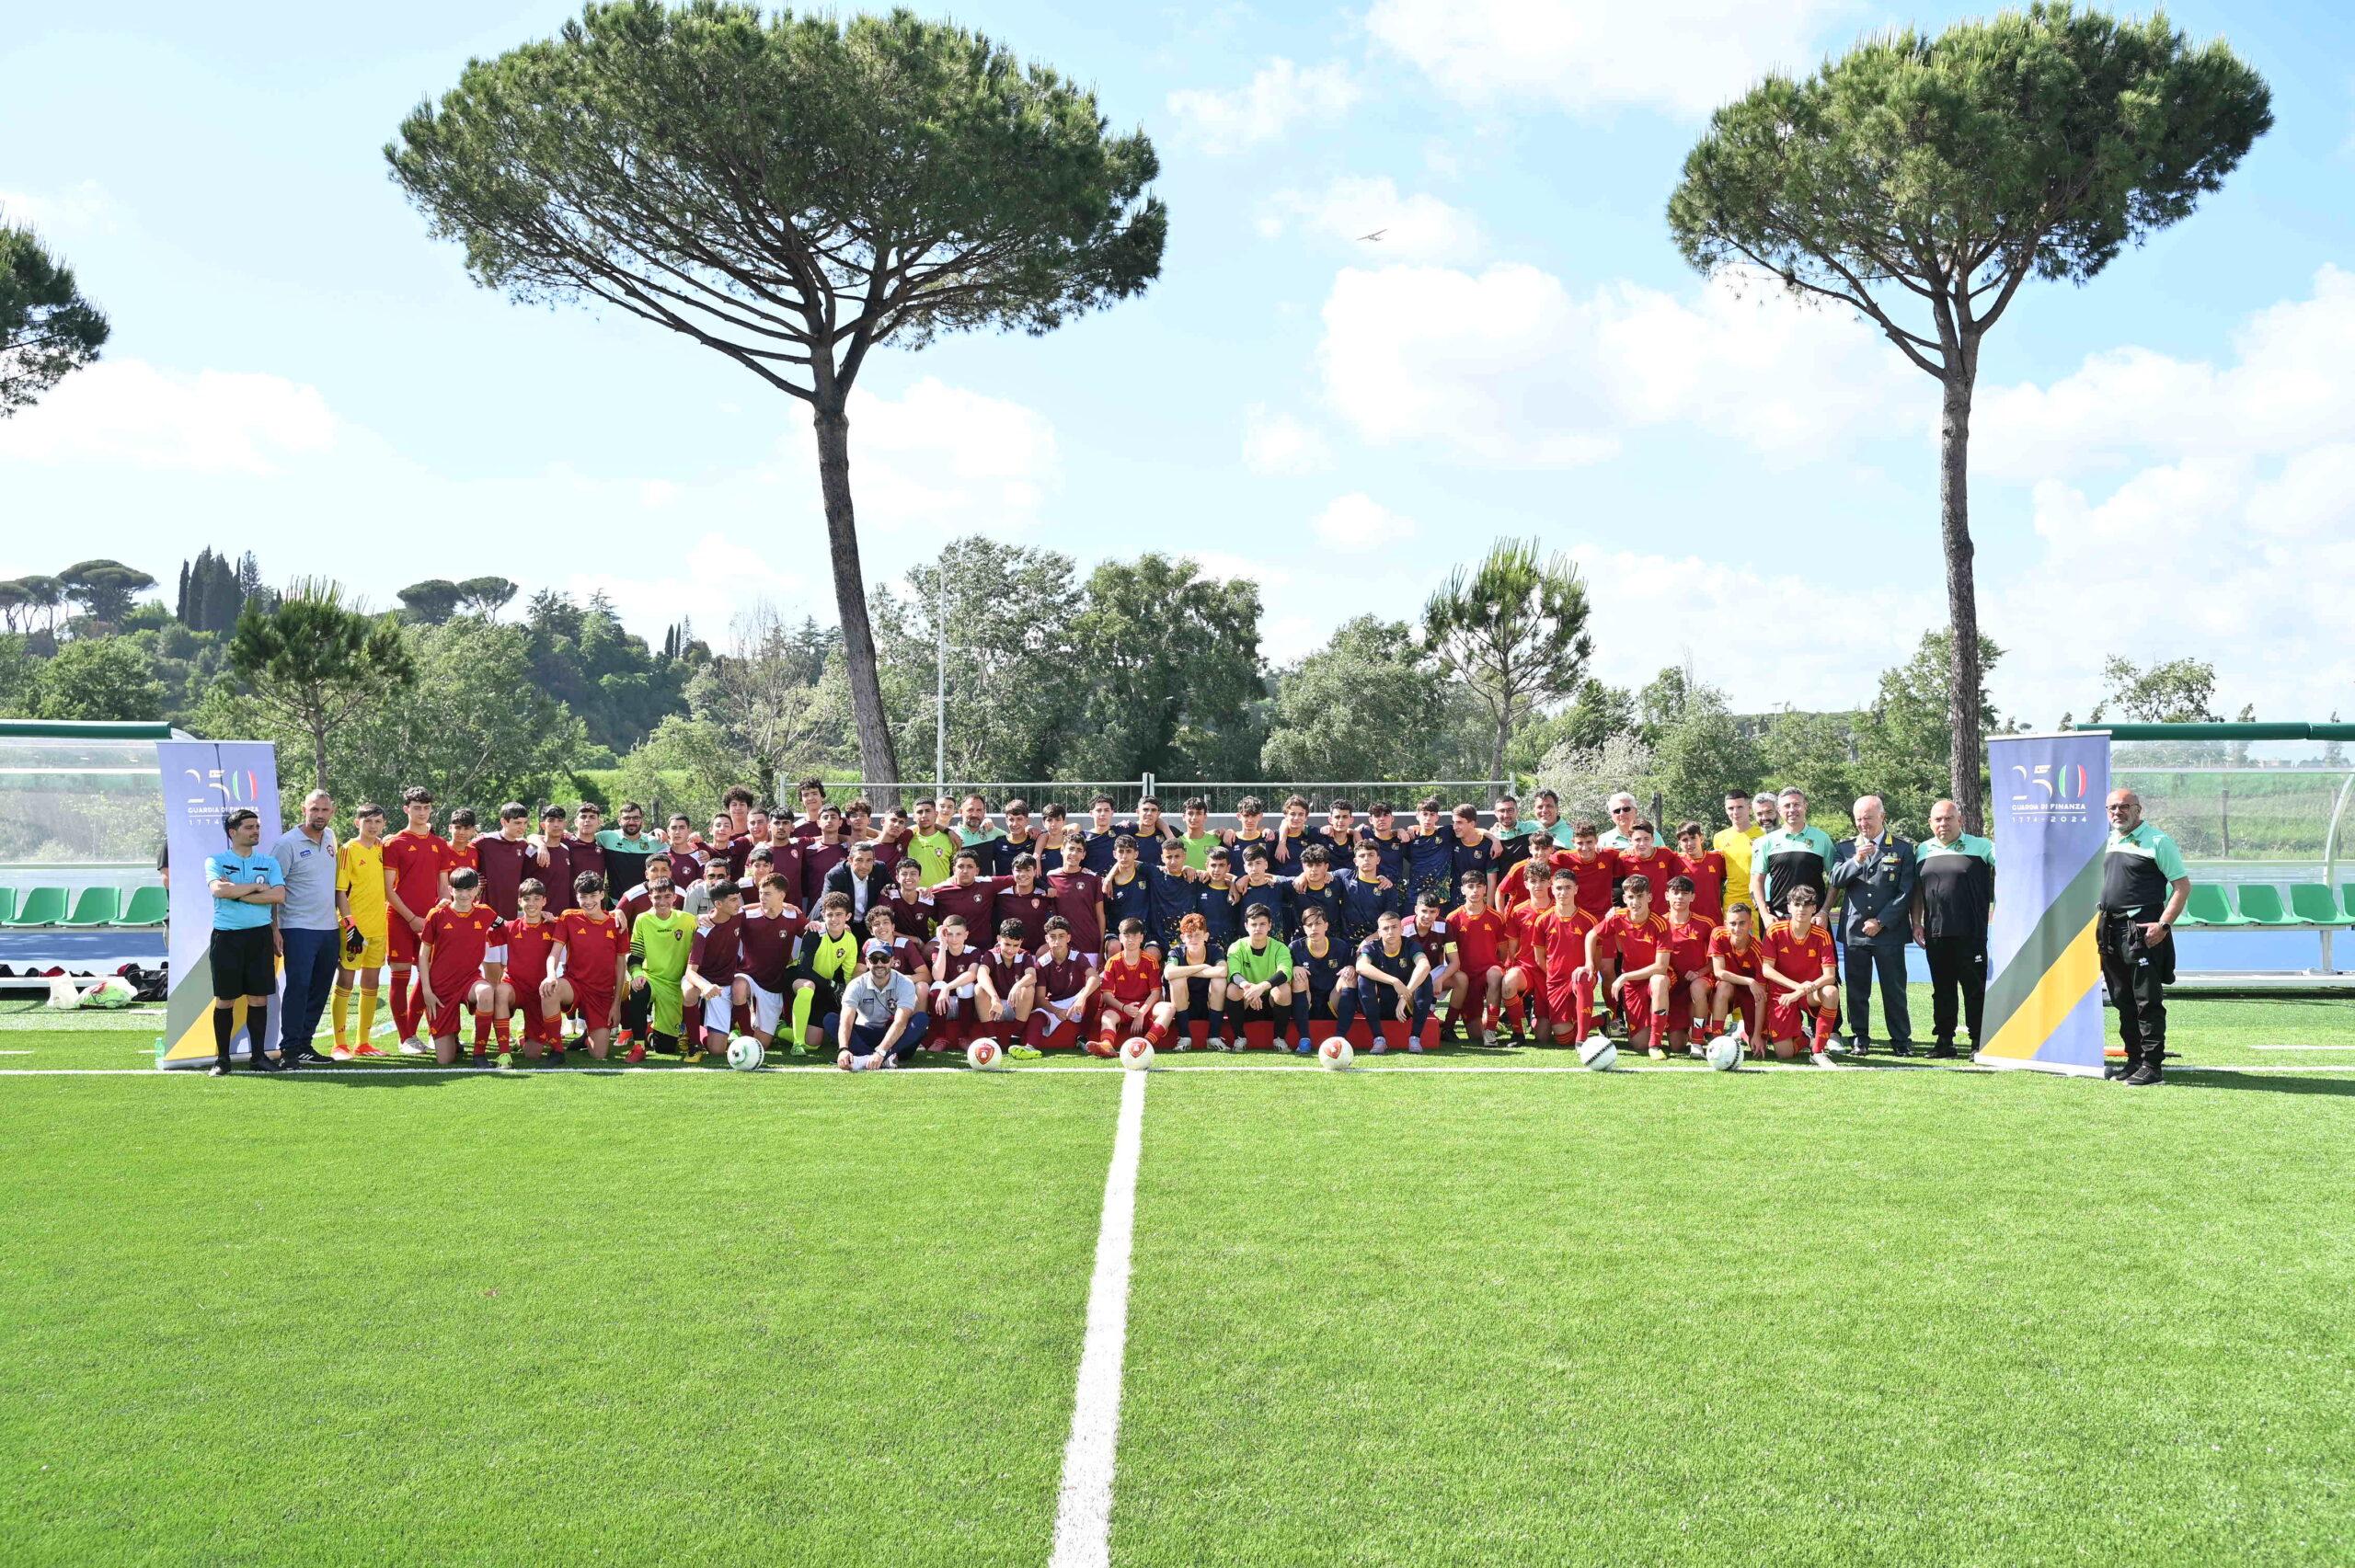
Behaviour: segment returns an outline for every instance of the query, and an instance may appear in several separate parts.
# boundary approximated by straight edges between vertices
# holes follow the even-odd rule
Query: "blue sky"
[[[1627,683],[1685,658],[1747,708],[1851,704],[1945,612],[1935,512],[1934,383],[1855,322],[1703,283],[1672,251],[1661,212],[1706,109],[1769,67],[1802,65],[1892,20],[1936,28],[1977,7],[1473,0],[1167,7],[971,2],[955,16],[1097,87],[1108,116],[1154,136],[1173,223],[1162,280],[1142,298],[1041,338],[971,337],[872,361],[853,410],[853,462],[871,574],[886,577],[973,530],[1095,558],[1163,547],[1262,583],[1269,653],[1295,658],[1355,612],[1409,618],[1439,576],[1501,533],[1532,533],[1580,560],[1596,597],[1597,671]],[[605,588],[649,636],[683,613],[711,637],[760,601],[832,617],[814,473],[799,406],[705,350],[634,320],[516,305],[474,286],[385,177],[380,149],[409,107],[452,84],[465,61],[555,30],[568,6],[419,3],[400,9],[128,5],[26,29],[0,47],[0,207],[41,227],[116,322],[106,361],[0,431],[0,573],[115,555],[167,578],[201,546],[258,550],[270,576],[327,572],[385,601],[415,578],[500,572],[532,587]],[[2212,659],[2225,704],[2283,718],[2355,710],[2355,26],[2338,7],[2195,5],[2171,14],[2195,39],[2224,34],[2272,85],[2277,123],[2221,195],[2083,290],[2031,284],[1988,342],[1972,472],[1982,620],[2009,653],[1993,681],[2000,706],[2044,724],[2090,706],[2104,655]]]

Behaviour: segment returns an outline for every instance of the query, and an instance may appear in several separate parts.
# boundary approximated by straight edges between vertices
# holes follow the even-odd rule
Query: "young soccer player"
[[[1479,826],[1477,808],[1467,802],[1453,808],[1449,853],[1449,894],[1459,905],[1463,881],[1468,876],[1477,876],[1493,900],[1498,851],[1496,838]]]
[[[1139,842],[1133,835],[1123,832],[1115,837],[1113,867],[1103,878],[1103,899],[1108,929],[1116,932],[1120,922],[1132,918],[1144,924],[1151,920],[1153,888],[1156,875],[1142,864]]]
[[[1644,875],[1653,891],[1654,914],[1664,912],[1668,880],[1683,872],[1680,860],[1674,853],[1659,847],[1652,823],[1639,818],[1631,823],[1626,830],[1630,841],[1629,848],[1616,852],[1620,882],[1632,876]]]
[[[1667,922],[1671,986],[1668,1024],[1668,1047],[1672,1050],[1682,1047],[1696,1059],[1705,1055],[1701,1043],[1708,1036],[1712,1013],[1711,1000],[1716,979],[1709,947],[1717,929],[1717,923],[1696,912],[1694,879],[1681,874],[1671,878],[1667,887]]]
[[[1343,908],[1346,888],[1331,876],[1330,851],[1322,843],[1312,842],[1298,851],[1300,872],[1290,879],[1286,891],[1286,923],[1282,933],[1288,938],[1299,936],[1305,910],[1312,907],[1321,910],[1326,916],[1328,933],[1338,922]]]
[[[1576,901],[1580,884],[1574,869],[1566,866],[1554,872],[1550,886],[1553,909],[1536,928],[1544,956],[1545,992],[1545,1010],[1555,1043],[1582,1044],[1596,1023],[1594,1013],[1599,974],[1589,963],[1589,939],[1599,921]]]
[[[1017,798],[1006,801],[1003,809],[1005,831],[993,844],[995,853],[995,864],[991,869],[992,876],[1010,876],[1017,859],[1028,855],[1037,866],[1042,846],[1040,839],[1032,828],[1030,809],[1026,800]]]
[[[1546,1013],[1545,946],[1551,918],[1555,911],[1553,873],[1543,869],[1543,859],[1524,861],[1513,880],[1527,883],[1527,897],[1504,910],[1510,941],[1501,993],[1508,1013],[1513,1014],[1516,1039],[1545,1040],[1552,1032]],[[1519,1014],[1524,1007],[1530,1015],[1528,1029],[1524,1035]],[[1543,845],[1534,846],[1542,857]]]
[[[1359,836],[1359,828],[1355,820],[1353,805],[1343,799],[1336,799],[1328,803],[1327,821],[1322,831],[1337,874],[1354,864],[1354,853]]]
[[[479,869],[477,844],[478,837],[477,814],[472,808],[461,807],[453,809],[448,818],[450,851],[454,868]]]
[[[1330,920],[1322,905],[1309,905],[1301,911],[1301,933],[1290,944],[1292,956],[1292,1001],[1295,1050],[1299,1054],[1314,1054],[1313,1024],[1329,1019],[1338,1034],[1347,1035],[1357,1015],[1354,950],[1332,940]]]
[[[1452,917],[1445,914],[1447,898],[1433,893],[1417,897],[1410,916],[1401,916],[1402,933],[1416,942],[1430,963],[1430,972],[1423,986],[1426,1016],[1435,1013],[1439,997],[1451,993],[1460,968],[1460,956],[1455,950]],[[1372,1015],[1370,1002],[1365,1009]]]
[[[1755,935],[1752,907],[1744,899],[1728,908],[1726,924],[1711,934],[1710,956],[1715,979],[1711,1013],[1713,1029],[1723,1028],[1731,1015],[1730,1034],[1758,1056],[1768,1050],[1765,1024],[1768,990],[1763,976],[1763,947]],[[1740,1013],[1732,1013],[1738,1001]]]
[[[1156,864],[1159,851],[1154,841],[1166,839],[1175,841],[1180,837],[1179,828],[1164,817],[1161,802],[1157,796],[1147,795],[1141,799],[1133,832],[1143,844],[1150,848],[1154,857],[1147,860],[1148,864]]]
[[[1208,827],[1208,802],[1204,796],[1190,796],[1183,804],[1184,829],[1180,841],[1184,848],[1187,866],[1197,871],[1208,871],[1210,852],[1224,843],[1224,836]]]
[[[1199,911],[1187,914],[1179,922],[1177,941],[1162,968],[1178,1036],[1176,1050],[1187,1051],[1194,1042],[1197,1024],[1205,1044],[1215,1035],[1223,1020],[1225,999],[1223,950],[1213,944],[1207,921]]]
[[[1222,845],[1211,851],[1203,878],[1193,885],[1196,912],[1202,916],[1211,947],[1221,956],[1242,933],[1242,910],[1237,899],[1238,885],[1232,873],[1231,852]]]
[[[499,922],[495,912],[478,901],[480,876],[474,869],[463,867],[450,874],[450,897],[429,910],[417,935],[420,987],[437,1063],[447,1068],[458,1061],[462,1006],[474,1013],[478,1042],[500,1012],[498,989],[481,977],[486,956]]]
[[[402,793],[407,826],[385,841],[382,857],[387,910],[387,945],[397,1047],[401,1055],[424,1055],[428,1048],[418,1037],[422,1019],[421,986],[415,977],[420,936],[427,917],[448,895],[450,875],[457,866],[450,841],[432,832],[431,822],[434,795],[422,786],[411,786]]]
[[[574,906],[560,920],[564,961],[561,974],[549,979],[543,986],[541,1006],[546,1031],[557,1031],[563,1013],[576,1010],[581,1017],[587,1048],[594,1060],[606,1060],[613,1038],[616,998],[627,988],[628,935],[622,921],[604,909],[605,887],[601,874],[584,871],[574,879]]]
[[[1027,851],[1013,856],[1006,875],[988,879],[995,894],[994,913],[999,925],[1012,920],[1021,931],[1026,950],[1043,944],[1044,921],[1057,910],[1057,902],[1052,889],[1040,879],[1041,864],[1036,855]]]
[[[939,911],[931,894],[922,886],[922,868],[914,859],[903,857],[894,868],[894,889],[886,901],[894,918],[896,930],[922,940],[929,940],[937,931]]]
[[[1553,860],[1555,870],[1568,869],[1574,873],[1576,890],[1575,903],[1598,922],[1612,910],[1615,884],[1620,875],[1618,854],[1600,847],[1598,830],[1593,822],[1581,820],[1574,825],[1570,849],[1556,851]]]
[[[1116,864],[1118,841],[1123,836],[1133,836],[1129,830],[1115,822],[1113,799],[1109,795],[1099,794],[1091,802],[1089,825],[1080,835],[1084,848],[1086,868],[1100,877],[1109,876]]]
[[[820,923],[802,931],[797,945],[790,1027],[793,1040],[816,1045],[830,1037],[824,1022],[841,1012],[843,988],[860,971],[859,942],[851,926],[851,901],[847,894],[829,893],[819,903]]]
[[[643,996],[647,1005],[647,1036],[658,1048],[685,1056],[689,1046],[681,1038],[684,1024],[684,982],[696,933],[696,921],[679,907],[677,894],[670,882],[649,883],[649,909],[630,925],[629,981],[633,992]],[[645,1040],[635,1041],[628,1059],[642,1060]]]
[[[925,967],[930,977],[925,1005],[933,1021],[927,1031],[927,1048],[943,1052],[963,1043],[979,1018],[976,1001],[986,951],[967,942],[968,929],[962,917],[952,914],[942,921],[937,938],[927,952]]]
[[[1256,844],[1268,846],[1272,853],[1275,829],[1265,821],[1265,807],[1258,796],[1246,795],[1236,804],[1237,827],[1224,831],[1230,852],[1242,853]]]
[[[1118,949],[1108,956],[1102,968],[1101,1008],[1096,1036],[1087,1047],[1093,1055],[1108,1058],[1117,1055],[1120,1042],[1132,1034],[1141,1034],[1156,1047],[1166,1036],[1173,1010],[1162,998],[1162,966],[1157,953],[1147,948],[1143,921],[1130,917],[1120,923]]]
[[[1324,842],[1321,832],[1309,824],[1310,804],[1304,795],[1294,794],[1285,800],[1273,844],[1272,861],[1283,875],[1295,875],[1304,863],[1302,857],[1307,849]]]
[[[800,804],[801,822],[793,830],[798,836],[805,839],[816,837],[820,830],[818,823],[819,815],[826,807],[826,786],[821,779],[810,777],[800,780],[797,787],[797,797]]]
[[[1039,1050],[1023,1040],[1024,1030],[1036,1001],[1038,981],[1037,964],[1028,948],[1024,932],[1011,920],[1000,923],[995,946],[984,956],[976,979],[975,1008],[982,1025],[997,1040],[1006,1055],[1020,1058],[1037,1058]],[[1043,923],[1040,934],[1042,947],[1045,935]]]
[[[342,954],[335,982],[332,1008],[333,1059],[339,1061],[384,1055],[372,1042],[381,974],[387,958],[390,912],[384,863],[385,814],[381,806],[364,802],[355,812],[355,836],[338,847],[337,886],[346,910]],[[361,992],[358,1043],[350,1046],[348,1029],[354,982]]]
[[[1376,934],[1359,949],[1355,962],[1361,1004],[1373,1028],[1371,1055],[1385,1054],[1388,1047],[1382,1028],[1392,1017],[1408,1024],[1408,1051],[1421,1055],[1423,1026],[1431,1010],[1430,961],[1421,944],[1403,929],[1396,912],[1386,912],[1381,917]]]
[[[1810,1059],[1818,1067],[1834,1066],[1827,1048],[1839,1021],[1840,993],[1832,936],[1816,920],[1821,899],[1813,887],[1801,881],[1787,891],[1788,918],[1771,926],[1763,944],[1762,977],[1770,988],[1766,1035],[1778,1059],[1792,1059],[1805,1036],[1808,1016],[1811,1013],[1814,1026]]]
[[[511,1047],[508,1019],[521,1013],[523,1056],[534,1063],[552,1049],[559,1065],[562,1059],[561,1028],[549,1019],[542,998],[549,981],[562,969],[565,956],[563,929],[558,918],[549,913],[546,887],[537,877],[526,877],[517,886],[517,917],[504,922],[497,937],[507,952],[500,1010],[506,1014],[493,1023],[501,1060],[508,1060]]]
[[[684,1059],[692,1064],[702,1061],[709,1049],[725,1050],[735,1033],[748,1032],[751,990],[742,972],[741,933],[742,921],[741,891],[733,880],[724,880],[715,888],[709,918],[698,923],[682,988],[684,997],[700,1005],[700,1018],[687,1024],[691,1036]],[[713,864],[725,875],[725,861],[717,859]]]
[[[1465,872],[1460,886],[1463,903],[1449,922],[1454,940],[1458,969],[1449,987],[1449,1017],[1442,1028],[1443,1036],[1450,1026],[1465,1032],[1472,1044],[1488,1047],[1503,1003],[1510,931],[1504,919],[1490,906],[1488,878],[1477,870]]]
[[[1361,841],[1371,841],[1375,846],[1380,872],[1411,898],[1411,892],[1406,888],[1405,853],[1408,835],[1400,830],[1396,822],[1394,807],[1387,802],[1378,801],[1368,807],[1369,826],[1360,835]]]
[[[1407,891],[1418,899],[1428,893],[1437,897],[1442,909],[1453,903],[1455,896],[1453,875],[1453,847],[1457,835],[1453,824],[1442,817],[1443,804],[1439,796],[1426,796],[1418,806],[1416,825],[1407,838],[1404,848]]]
[[[951,913],[964,918],[969,931],[995,928],[996,885],[982,876],[982,853],[969,848],[957,851],[952,859],[952,876],[929,889],[936,921],[944,921]]]
[[[1229,947],[1226,956],[1227,1018],[1232,1043],[1220,1048],[1239,1050],[1245,1047],[1246,1024],[1256,1022],[1267,1022],[1281,1041],[1283,1022],[1289,1019],[1292,995],[1291,952],[1286,944],[1274,939],[1275,914],[1266,902],[1253,901],[1245,907],[1245,937]],[[1265,856],[1265,847],[1256,844],[1251,847]]]
[[[806,924],[801,911],[789,901],[794,884],[783,874],[772,870],[758,878],[758,905],[745,910],[738,930],[741,969],[749,994],[752,1034],[765,1050],[774,1047],[792,980],[794,945]],[[802,1054],[806,1043],[797,1036],[787,1043],[794,1055]],[[760,865],[756,852],[747,867]]]
[[[1085,865],[1086,846],[1076,835],[1067,835],[1061,848],[1062,868],[1049,876],[1049,890],[1055,902],[1055,918],[1063,921],[1068,947],[1091,960],[1101,952],[1106,916],[1101,877]]]
[[[1379,845],[1370,838],[1359,840],[1353,847],[1354,868],[1340,873],[1341,891],[1337,935],[1344,947],[1352,952],[1377,931],[1380,915],[1386,910],[1404,914],[1407,906],[1399,887],[1381,872]]]
[[[1277,934],[1290,927],[1290,885],[1273,874],[1271,846],[1261,841],[1248,841],[1241,851],[1244,872],[1233,895],[1237,907],[1246,911],[1254,903],[1264,904],[1269,910]]]
[[[1630,1045],[1643,1037],[1649,1058],[1666,1059],[1664,1044],[1671,989],[1671,961],[1666,920],[1652,911],[1652,885],[1644,875],[1631,875],[1621,887],[1622,904],[1588,934],[1587,968],[1601,972],[1600,949],[1615,954],[1618,971],[1610,983],[1610,991],[1626,1017]]]
[[[930,969],[930,953],[925,944],[899,933],[889,908],[879,905],[869,910],[867,947],[881,942],[891,954],[897,969],[917,984],[917,1010],[924,1013],[927,1008],[933,974]]]
[[[1150,944],[1158,956],[1177,950],[1179,924],[1184,917],[1195,911],[1199,902],[1196,876],[1186,866],[1183,843],[1176,837],[1164,837],[1157,841],[1161,863],[1152,876],[1148,898],[1147,932]]]
[[[804,842],[802,851],[805,899],[814,904],[823,897],[827,874],[851,858],[852,842],[844,833],[842,814],[830,805],[821,814],[817,830]]]
[[[1728,866],[1725,855],[1708,846],[1704,825],[1695,819],[1683,823],[1677,830],[1678,860],[1681,873],[1694,883],[1694,911],[1715,925],[1722,923]]]
[[[1060,914],[1047,921],[1045,951],[1036,961],[1033,1007],[1025,1029],[1024,1041],[1035,1049],[1078,1044],[1085,1011],[1100,981],[1090,957],[1073,950],[1071,924]]]

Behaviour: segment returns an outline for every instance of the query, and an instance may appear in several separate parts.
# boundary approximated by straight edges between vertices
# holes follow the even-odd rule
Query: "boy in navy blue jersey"
[[[1372,1054],[1383,1054],[1387,1048],[1381,1026],[1394,1018],[1409,1024],[1408,1051],[1420,1054],[1422,1028],[1431,1013],[1430,959],[1420,944],[1401,925],[1395,914],[1384,914],[1375,935],[1358,948],[1355,961],[1362,1007],[1375,1032]]]
[[[1232,853],[1223,846],[1212,849],[1208,853],[1206,874],[1201,881],[1192,884],[1196,910],[1202,915],[1210,939],[1221,954],[1242,935],[1242,910],[1237,898]]]
[[[1495,896],[1497,851],[1495,839],[1478,826],[1477,807],[1466,803],[1454,807],[1451,841],[1449,846],[1452,894],[1447,907],[1452,910],[1460,904],[1463,878],[1469,874],[1482,879],[1491,898]]]
[[[1197,889],[1185,861],[1185,846],[1177,838],[1159,838],[1160,864],[1150,879],[1149,915],[1145,925],[1150,944],[1166,955],[1177,947],[1179,923],[1185,916],[1197,911]]]
[[[1106,876],[1114,868],[1119,838],[1132,835],[1131,826],[1115,822],[1113,797],[1099,793],[1092,802],[1090,824],[1080,835],[1084,849],[1084,867],[1100,877]]]
[[[1354,848],[1355,868],[1340,872],[1341,895],[1338,938],[1351,950],[1375,933],[1380,915],[1386,910],[1405,915],[1407,906],[1402,891],[1381,872],[1378,844],[1369,839],[1361,839]]]
[[[1337,925],[1342,902],[1343,886],[1330,876],[1330,853],[1323,844],[1311,844],[1300,852],[1303,868],[1301,874],[1292,879],[1288,887],[1287,938],[1301,935],[1304,912],[1313,907],[1324,910],[1328,932]]]
[[[1290,884],[1273,875],[1271,847],[1261,841],[1248,841],[1241,853],[1246,874],[1239,881],[1235,900],[1247,918],[1248,908],[1257,903],[1269,908],[1278,935],[1290,929]]]
[[[1436,795],[1425,798],[1418,807],[1418,822],[1405,843],[1407,891],[1419,899],[1427,894],[1436,894],[1443,909],[1453,902],[1455,895],[1454,850],[1457,833],[1442,814],[1442,802]]]
[[[1377,850],[1380,872],[1402,890],[1407,891],[1405,875],[1405,848],[1408,835],[1396,829],[1393,806],[1385,802],[1376,802],[1369,807],[1369,824],[1360,834],[1361,841],[1372,841]]]
[[[1325,907],[1312,903],[1301,910],[1301,934],[1292,941],[1293,983],[1292,1002],[1296,1053],[1312,1054],[1315,1048],[1310,1031],[1312,1023],[1330,1018],[1338,1033],[1347,1034],[1357,1014],[1353,948],[1332,939]]]
[[[1149,930],[1153,908],[1153,887],[1158,874],[1141,864],[1139,843],[1132,834],[1122,832],[1114,839],[1114,858],[1111,869],[1103,878],[1102,892],[1108,935],[1117,932],[1122,920],[1136,919]]]

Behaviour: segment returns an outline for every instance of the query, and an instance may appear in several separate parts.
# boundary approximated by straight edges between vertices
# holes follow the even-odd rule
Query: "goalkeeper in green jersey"
[[[697,921],[680,908],[675,889],[667,883],[649,886],[649,910],[632,922],[628,961],[629,982],[633,992],[644,992],[650,1006],[649,1035],[657,1049],[681,1052],[684,1013],[682,983],[688,968]]]

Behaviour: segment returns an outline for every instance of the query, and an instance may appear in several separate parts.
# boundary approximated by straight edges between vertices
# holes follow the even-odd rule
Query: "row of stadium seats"
[[[67,889],[57,887],[36,887],[24,890],[20,901],[17,888],[0,887],[0,928],[152,928],[165,925],[168,911],[167,889],[160,886],[144,886],[132,890],[127,901],[120,889],[109,887],[86,887],[69,901]]]
[[[2320,884],[2291,885],[2286,909],[2280,887],[2261,882],[2237,886],[2237,909],[2224,884],[2195,882],[2179,925],[2185,929],[2265,929],[2319,930],[2355,927],[2355,883],[2342,887],[2337,898],[2329,887]]]

